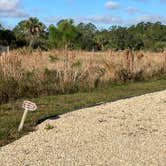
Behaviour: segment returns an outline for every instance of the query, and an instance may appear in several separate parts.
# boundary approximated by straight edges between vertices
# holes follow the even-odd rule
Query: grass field
[[[86,92],[82,92],[64,95],[51,96],[32,99],[31,100],[37,103],[38,107],[37,112],[29,113],[23,130],[19,135],[17,130],[21,117],[23,113],[21,106],[23,99],[11,102],[6,104],[0,105],[0,146],[5,145],[17,139],[31,131],[33,131],[36,124],[40,119],[50,116],[55,116],[84,107],[90,106],[91,104],[98,103],[104,101],[120,99],[120,98],[133,96],[142,94],[166,89],[166,79],[162,79],[145,81],[141,82],[133,82],[122,84],[117,84],[115,85],[111,84],[106,86],[102,88],[98,88],[92,91]]]
[[[67,94],[79,92],[84,92],[98,88],[101,85],[108,83],[146,80],[159,76],[166,73],[166,52],[156,53],[152,52],[148,52],[142,51],[136,52],[129,50],[114,52],[115,51],[95,52],[75,51],[55,50],[51,50],[47,52],[44,52],[40,50],[36,50],[32,52],[26,49],[12,50],[9,55],[5,55],[0,57],[0,102],[3,103],[7,102],[21,98],[28,97],[32,98],[33,97],[47,96],[61,94]]]

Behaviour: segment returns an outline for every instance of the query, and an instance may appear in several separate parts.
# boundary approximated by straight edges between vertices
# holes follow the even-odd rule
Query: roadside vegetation
[[[166,73],[166,52],[162,53],[144,52],[136,52],[128,50],[116,52],[111,51],[101,52],[70,51],[60,50],[62,51],[55,50],[44,52],[40,50],[33,51],[32,53],[28,53],[28,49],[20,49],[9,52],[11,54],[0,56],[0,103],[4,103],[21,98],[32,98],[36,97],[63,94],[67,94],[92,91],[97,88],[102,86],[115,84],[120,83],[139,81],[148,80],[152,78],[156,78],[165,77]]]

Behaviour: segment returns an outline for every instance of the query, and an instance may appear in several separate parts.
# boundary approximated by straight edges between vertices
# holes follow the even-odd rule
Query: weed
[[[54,128],[54,126],[48,123],[46,124],[44,129],[46,130],[50,130]]]

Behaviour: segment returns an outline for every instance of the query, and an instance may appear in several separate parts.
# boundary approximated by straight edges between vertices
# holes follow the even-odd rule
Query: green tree
[[[95,40],[95,34],[97,30],[96,26],[91,23],[86,24],[82,23],[81,23],[77,25],[78,36],[77,43],[81,49],[90,50],[94,49],[96,47]]]
[[[109,47],[114,49],[117,50],[124,50],[126,47],[126,39],[128,34],[127,29],[127,28],[119,26],[117,27],[118,26],[113,26],[110,28],[109,37],[110,35],[109,40]]]
[[[21,40],[25,40],[29,43],[29,47],[33,47],[35,43],[36,40],[37,42],[37,38],[38,40],[42,32],[43,34],[44,32],[44,31],[46,27],[46,26],[35,17],[31,17],[27,20],[24,20],[18,23],[19,24],[15,27],[13,31],[14,31],[16,38]]]
[[[97,31],[95,35],[95,39],[97,46],[98,49],[103,51],[108,48],[109,40],[109,35],[108,31],[104,29],[105,30]]]
[[[61,36],[60,38],[60,34],[57,28],[52,24],[51,24],[48,29],[48,41],[51,48],[55,48],[59,47],[59,43]]]
[[[61,40],[59,41],[61,46],[62,47],[66,49],[71,48],[72,48],[74,43],[77,36],[77,33],[76,28],[74,24],[74,21],[71,19],[66,19],[59,21],[57,25],[57,29],[58,38],[59,39]],[[56,31],[54,27],[54,32]],[[56,38],[57,36],[53,36]]]
[[[2,45],[11,46],[9,47],[14,48],[15,47],[16,39],[14,34],[11,30],[5,29],[0,23],[0,44]]]

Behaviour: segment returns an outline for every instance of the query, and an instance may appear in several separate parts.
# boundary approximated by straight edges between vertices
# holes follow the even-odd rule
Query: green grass
[[[48,123],[46,124],[44,129],[46,130],[50,130],[54,128],[54,126],[53,126]]]
[[[71,111],[84,107],[90,106],[91,104],[98,103],[103,101],[114,100],[126,97],[134,96],[152,92],[166,89],[166,79],[162,79],[158,80],[154,80],[134,83],[130,83],[115,85],[110,85],[104,88],[99,88],[91,92],[70,94],[66,95],[51,96],[32,99],[30,100],[36,102],[38,106],[38,110],[35,112],[29,112],[24,127],[23,131],[19,134],[17,131],[18,126],[23,113],[23,109],[21,107],[23,100],[20,100],[6,104],[0,105],[0,146],[5,145],[17,139],[31,131],[33,131],[37,121],[42,118],[49,116],[58,115]]]

